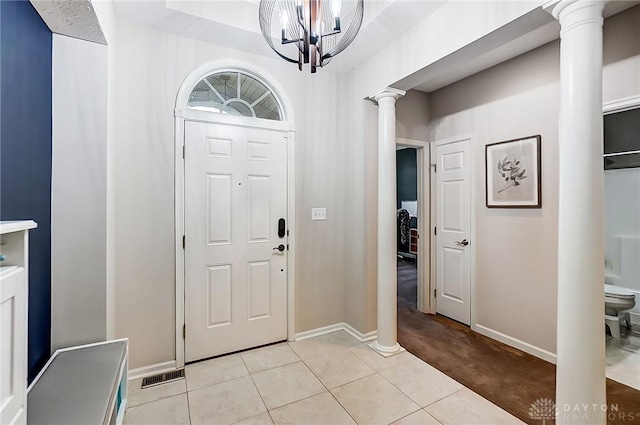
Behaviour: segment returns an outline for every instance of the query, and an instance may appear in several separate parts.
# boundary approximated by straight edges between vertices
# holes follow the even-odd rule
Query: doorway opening
[[[626,103],[622,109],[617,102],[604,105],[604,198],[605,236],[605,301],[605,319],[607,323],[606,350],[606,374],[609,378],[636,389],[640,390],[640,370],[637,366],[640,356],[640,267],[635,260],[630,261],[625,259],[636,258],[640,249],[640,222],[637,215],[640,210],[640,140],[632,135],[637,135],[637,124],[640,117],[640,96]]]
[[[426,313],[431,313],[433,306],[430,297],[430,240],[429,236],[430,180],[430,144],[425,141],[398,138],[396,142],[396,181],[397,197],[396,201],[397,251],[397,301],[399,306]]]
[[[408,308],[417,308],[417,283],[418,225],[418,192],[417,188],[418,182],[417,149],[412,147],[402,146],[396,146],[396,153],[397,235],[397,291],[398,303],[406,304]]]

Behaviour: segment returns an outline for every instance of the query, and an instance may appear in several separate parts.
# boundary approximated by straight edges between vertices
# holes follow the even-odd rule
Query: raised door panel
[[[206,295],[207,303],[207,327],[225,326],[232,323],[232,288],[231,284],[232,278],[232,266],[229,264],[207,267]]]
[[[459,302],[464,302],[464,264],[464,251],[460,249],[456,249],[447,247],[443,247],[442,257],[443,255],[443,281],[442,296]]]
[[[261,242],[268,242],[270,239],[270,223],[274,223],[270,213],[271,209],[270,205],[271,199],[271,181],[270,176],[264,176],[248,175],[248,209],[249,225],[248,234],[250,243]]]
[[[228,244],[232,243],[232,213],[231,194],[232,176],[229,174],[206,174],[206,194],[207,200],[205,214],[207,218],[207,232],[208,238],[207,242],[209,245]]]
[[[248,264],[249,273],[248,274],[248,295],[249,306],[248,310],[249,314],[248,319],[251,320],[266,318],[270,316],[271,304],[271,261],[257,261]]]
[[[446,181],[442,183],[442,207],[440,212],[443,217],[441,231],[456,232],[465,232],[464,216],[462,208],[464,204],[464,181],[460,180],[455,180],[453,181]]]

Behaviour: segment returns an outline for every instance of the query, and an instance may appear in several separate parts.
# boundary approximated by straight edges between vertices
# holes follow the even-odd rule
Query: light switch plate
[[[326,220],[327,215],[326,208],[312,208],[312,220]]]

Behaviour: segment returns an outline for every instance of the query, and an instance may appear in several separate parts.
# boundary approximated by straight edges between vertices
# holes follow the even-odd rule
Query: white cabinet
[[[18,424],[26,424],[27,408],[26,388],[27,384],[27,307],[28,285],[28,230],[37,227],[36,223],[32,221],[16,221],[10,222],[2,221],[0,225],[0,254],[4,259],[0,264],[0,423],[9,425]]]

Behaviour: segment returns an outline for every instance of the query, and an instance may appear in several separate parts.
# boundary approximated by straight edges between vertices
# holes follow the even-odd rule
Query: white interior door
[[[436,311],[441,314],[466,324],[470,325],[470,277],[471,255],[469,245],[474,241],[470,241],[471,210],[470,171],[470,140],[436,146],[436,203],[437,207],[436,218]]]
[[[278,223],[280,218],[285,219],[287,229],[287,146],[284,132],[261,129],[186,121],[185,126],[185,327],[185,361],[192,361],[286,339],[287,333],[287,235],[279,235]],[[273,249],[280,246],[284,251]]]

